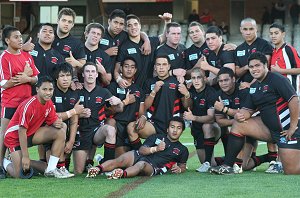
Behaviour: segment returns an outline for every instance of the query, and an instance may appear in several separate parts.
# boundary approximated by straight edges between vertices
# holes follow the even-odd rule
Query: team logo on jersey
[[[198,59],[198,54],[196,53],[189,55],[189,61],[196,60]]]
[[[256,92],[256,88],[250,88],[249,92],[250,94],[254,94]]]
[[[103,97],[97,96],[95,100],[96,103],[101,103],[103,99],[101,98]]]
[[[138,51],[134,48],[130,48],[128,49],[127,50],[128,54],[136,54],[137,52]]]
[[[123,88],[117,88],[117,93],[120,94],[126,94],[126,90]]]
[[[69,102],[70,104],[71,105],[75,105],[76,101],[75,98],[70,98]]]
[[[100,57],[96,57],[96,59],[99,63],[103,63],[102,62],[103,59]]]
[[[135,95],[136,97],[140,97],[140,92],[139,91],[135,91]]]
[[[68,45],[64,45],[63,50],[64,51],[69,53],[71,51],[71,47]]]
[[[109,44],[109,40],[105,39],[101,39],[100,43],[101,45],[105,45],[108,46]]]
[[[254,53],[258,51],[256,50],[258,49],[254,48],[252,50],[251,48],[251,53]]]
[[[180,151],[178,148],[173,148],[172,153],[176,155],[179,155]]]
[[[201,52],[206,56],[210,55],[209,54],[209,50],[210,49],[206,48]]]
[[[216,66],[216,61],[210,61],[213,66]]]
[[[175,60],[175,55],[173,54],[169,54],[168,56],[170,60]]]
[[[176,84],[174,83],[169,83],[169,89],[176,89]]]
[[[32,56],[33,56],[37,57],[38,55],[38,51],[34,50],[33,50],[28,53]]]
[[[235,105],[240,105],[240,100],[237,96],[234,100]]]
[[[200,99],[199,104],[200,106],[204,106],[205,104],[205,99]]]
[[[267,92],[269,88],[268,85],[264,85],[263,88],[263,92]]]
[[[62,103],[62,97],[55,97],[55,103]]]
[[[222,101],[225,106],[229,106],[230,103],[228,99],[226,99],[222,100]]]
[[[57,64],[58,60],[56,57],[51,57],[51,63],[56,64]]]
[[[238,57],[243,56],[245,56],[245,50],[240,50],[242,51],[237,51],[237,55]]]
[[[154,90],[155,84],[151,84],[151,88],[150,86],[151,91]]]

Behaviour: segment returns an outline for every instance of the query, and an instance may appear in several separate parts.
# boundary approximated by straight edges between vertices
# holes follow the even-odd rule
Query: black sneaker
[[[5,179],[6,177],[6,172],[3,167],[0,167],[0,179]]]
[[[210,173],[215,174],[223,175],[227,175],[234,174],[234,171],[232,167],[225,165],[221,165],[219,166],[213,167],[210,169]]]

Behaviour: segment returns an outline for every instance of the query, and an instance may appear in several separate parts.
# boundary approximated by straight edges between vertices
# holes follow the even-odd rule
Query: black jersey
[[[155,53],[155,57],[158,56],[166,55],[169,57],[171,66],[171,69],[177,69],[179,68],[186,69],[185,64],[185,54],[184,50],[187,48],[183,45],[181,44],[180,43],[176,49],[175,49],[166,44],[162,44],[164,45],[159,46]]]
[[[236,48],[235,53],[235,60],[236,66],[243,67],[247,65],[248,65],[248,59],[249,55],[253,53],[258,51],[263,53],[266,55],[272,55],[273,48],[269,42],[263,39],[258,37],[251,45],[249,45],[245,42],[244,42]],[[253,78],[249,72],[248,70],[247,73],[243,75],[240,79],[240,81],[245,82],[250,82],[254,79]]]
[[[290,124],[290,114],[289,110],[288,103],[293,97],[297,97],[296,93],[289,81],[283,76],[277,73],[268,72],[267,76],[265,78],[262,82],[255,81],[251,86],[249,92],[250,94],[246,97],[245,104],[243,104],[243,107],[254,110],[259,110],[261,118],[263,122],[269,129],[272,133],[273,138],[277,143],[280,137],[280,132],[289,128]],[[292,137],[300,138],[300,128],[298,128]],[[299,123],[298,121],[298,127],[300,127]]]
[[[166,145],[165,150],[154,153],[150,155],[145,156],[152,164],[155,167],[161,168],[172,162],[179,163],[186,163],[188,159],[189,153],[188,148],[178,141],[176,142],[172,142],[168,139],[166,135],[162,134],[155,134],[148,137],[142,145],[146,147],[150,147],[157,146],[163,139]]]
[[[60,90],[56,85],[54,91],[52,98],[52,100],[56,110],[56,112],[60,113],[61,112],[65,112],[74,108],[75,104],[78,102],[79,98],[79,96],[78,91],[74,91],[70,89],[67,90],[67,92],[64,92]],[[63,121],[67,124],[67,132],[69,132],[70,123],[68,118],[67,120]]]
[[[131,57],[136,61],[137,67],[137,71],[135,75],[135,84],[139,85],[141,88],[147,78],[153,77],[153,70],[154,52],[158,46],[159,46],[160,42],[158,37],[149,37],[150,42],[151,46],[151,53],[147,56],[142,54],[141,49],[142,44],[143,46],[144,40],[140,40],[139,44],[134,42],[129,39],[123,43],[119,50],[117,60],[117,62],[121,62],[125,60],[125,58],[130,57]]]
[[[171,76],[170,76],[164,80],[163,81],[164,83],[159,91],[157,92],[153,102],[152,106],[148,109],[147,114],[150,119],[159,126],[162,131],[166,131],[168,124],[169,120],[175,115],[179,115],[181,110],[181,98],[184,96],[178,91],[178,87],[179,83],[176,78],[177,77]],[[157,77],[149,79],[145,82],[145,87],[144,90],[147,97],[155,87],[155,83],[161,80]]]
[[[208,57],[209,53],[209,49],[205,41],[201,47],[197,47],[197,46],[193,44],[192,46],[185,50],[185,66],[186,70],[189,70],[193,68],[201,57],[203,55],[207,57]]]
[[[249,89],[239,89],[239,85],[240,84],[236,83],[235,88],[233,93],[229,95],[224,92],[221,90],[220,89],[217,93],[217,99],[215,100],[219,101],[219,98],[220,96],[224,105],[225,106],[232,109],[237,109],[242,108],[242,102],[245,101],[246,98],[249,93]],[[227,115],[222,112],[218,111],[216,111],[215,114],[217,115],[219,114],[227,116]],[[233,119],[233,117],[229,117],[232,119]]]
[[[63,38],[59,38],[55,33],[55,38],[53,44],[52,42],[52,47],[56,50],[65,58],[70,57],[70,52],[72,52],[73,57],[77,60],[81,59],[85,59],[84,45],[83,44],[81,41],[70,34],[67,37]]]
[[[55,79],[53,75],[54,74],[54,70],[57,65],[65,61],[62,55],[56,50],[52,48],[48,50],[44,50],[39,43],[36,43],[34,49],[30,52],[29,52],[32,56],[34,60],[34,62],[36,66],[40,72],[38,76],[40,77],[43,76],[47,75],[53,77],[51,78]]]
[[[79,131],[82,132],[82,131],[89,132],[94,130],[105,120],[106,116],[105,112],[106,102],[105,100],[112,97],[112,94],[105,88],[99,87],[101,86],[96,85],[96,86],[91,92],[87,91],[84,87],[83,89],[79,91],[80,101],[80,103],[84,105],[84,108],[89,108],[91,111],[91,116],[88,118],[80,118],[79,121]]]
[[[207,110],[209,109],[213,109],[215,101],[216,101],[216,93],[215,89],[207,85],[206,85],[205,89],[200,92],[197,92],[193,87],[190,92],[191,98],[193,102],[193,107],[191,111],[192,111],[193,115],[198,116],[206,116],[207,114]],[[198,125],[203,123],[192,122],[193,125]]]
[[[102,49],[98,47],[96,50],[92,51],[91,52],[88,48],[84,47],[85,52],[86,56],[86,61],[89,62],[97,63],[96,60],[100,62],[103,66],[105,69],[107,73],[113,73],[113,70],[114,66],[112,62],[111,57],[107,54]]]
[[[136,100],[134,103],[124,106],[123,112],[117,113],[114,117],[115,120],[120,121],[125,123],[129,123],[130,122],[135,121],[138,116],[140,105],[142,103],[145,101],[145,96],[141,90],[140,87],[133,83],[128,87],[124,89],[125,88],[120,88],[118,84],[116,82],[112,82],[108,87],[109,91],[115,96],[123,100],[126,98],[126,94],[130,91],[129,93],[132,94],[134,94]]]
[[[209,55],[208,54],[207,60],[210,65],[215,67],[219,69],[223,67],[225,64],[234,63],[235,63],[234,56],[234,51],[232,50],[228,51],[224,50],[223,51],[224,45],[223,43],[219,50],[217,55],[215,52],[214,52],[210,50]]]

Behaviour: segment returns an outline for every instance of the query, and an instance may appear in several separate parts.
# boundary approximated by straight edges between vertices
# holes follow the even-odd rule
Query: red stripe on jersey
[[[152,114],[155,110],[155,107],[154,106],[151,106],[150,105],[149,110]]]
[[[176,99],[174,102],[174,105],[178,104],[179,102],[180,104],[180,99]]]
[[[103,106],[99,111],[98,114],[99,118],[98,116],[99,121],[102,121],[106,118],[105,109]]]
[[[174,164],[176,164],[176,162],[172,162],[172,161],[168,163],[163,166],[168,167],[166,168],[171,169]]]
[[[174,114],[180,110],[180,106],[175,106],[173,109],[173,114]]]
[[[285,100],[281,97],[282,98],[280,98],[277,100],[276,105],[277,105]]]
[[[277,112],[279,112],[288,106],[288,102],[284,102],[284,99],[283,98],[279,98],[277,102],[276,103],[277,108],[276,106]]]

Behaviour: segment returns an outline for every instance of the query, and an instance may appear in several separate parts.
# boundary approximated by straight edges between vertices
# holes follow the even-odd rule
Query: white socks
[[[51,155],[50,156],[47,168],[46,168],[45,172],[47,172],[51,171],[55,169],[59,160],[59,158]]]
[[[3,163],[3,167],[7,172],[7,166],[11,163],[13,162],[11,161],[6,158],[4,158]]]

